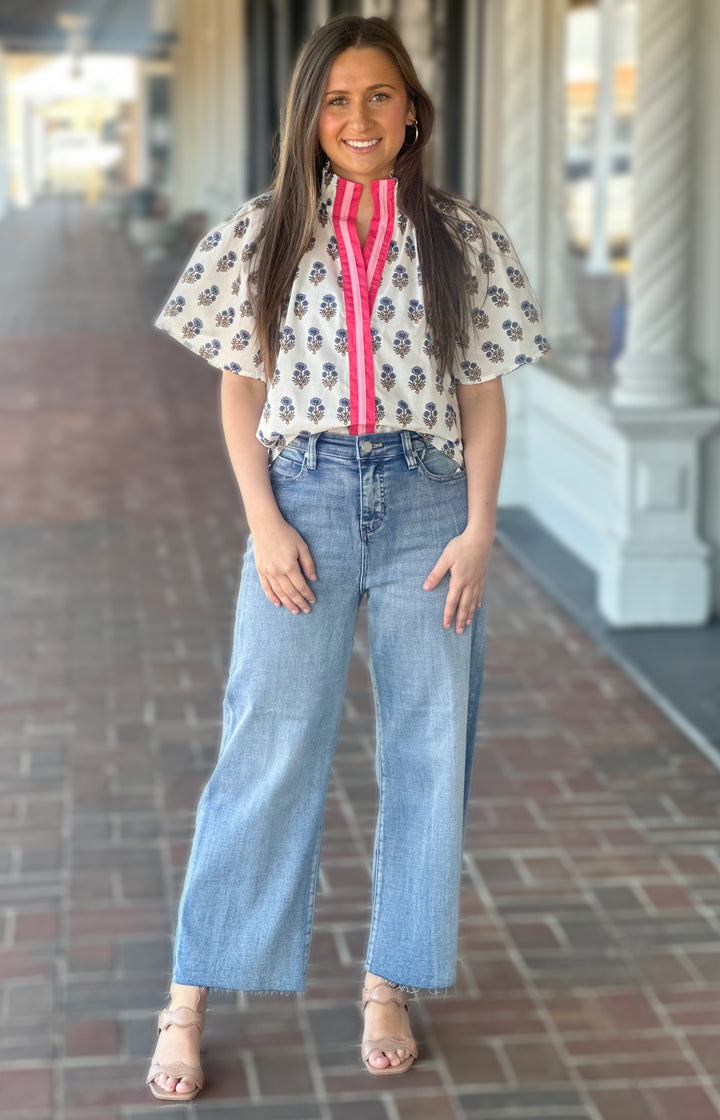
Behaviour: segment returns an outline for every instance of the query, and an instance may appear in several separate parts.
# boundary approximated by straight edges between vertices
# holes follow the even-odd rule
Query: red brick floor
[[[23,242],[23,290],[8,291],[0,321],[2,399],[0,403],[0,747],[0,891],[0,1120],[144,1120],[158,1108],[143,1083],[169,978],[172,921],[188,853],[197,798],[216,756],[234,604],[246,527],[219,433],[216,373],[146,325],[171,282],[171,272],[142,273],[125,241],[73,207],[63,209],[61,239],[49,239],[58,210],[48,205],[0,226],[0,253]],[[368,932],[371,858],[376,806],[373,708],[361,611],[327,811],[307,994],[278,1000],[217,993],[211,999],[202,1052],[208,1087],[181,1115],[207,1114],[220,1120],[704,1120],[720,1118],[720,780],[715,770],[497,545],[487,585],[488,651],[464,872],[457,990],[446,998],[413,1000],[410,1011],[422,1058],[407,1076],[379,1082],[361,1068],[358,976]]]

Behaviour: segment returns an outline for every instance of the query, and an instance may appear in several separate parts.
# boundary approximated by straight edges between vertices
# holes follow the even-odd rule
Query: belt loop
[[[405,429],[401,429],[400,432],[403,448],[408,468],[415,469],[417,465],[415,454],[412,445],[412,439],[410,433]]]
[[[306,451],[307,463],[308,469],[316,469],[317,456],[316,455],[316,444],[319,433],[315,432],[309,434]]]

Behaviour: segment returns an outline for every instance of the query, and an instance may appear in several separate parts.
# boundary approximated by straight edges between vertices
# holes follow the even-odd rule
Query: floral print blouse
[[[472,312],[469,345],[460,350],[451,380],[439,374],[436,349],[427,326],[415,228],[398,207],[398,180],[393,176],[371,182],[373,214],[365,246],[360,245],[355,220],[362,186],[334,174],[328,161],[323,172],[314,231],[308,251],[301,260],[283,310],[277,364],[267,384],[266,399],[256,436],[269,450],[270,462],[299,433],[330,431],[354,435],[404,429],[415,430],[459,464],[463,465],[461,419],[454,385],[488,381],[537,360],[550,350],[539,303],[504,227],[491,214],[471,205],[474,223],[461,213],[456,214],[471,257]],[[265,380],[265,372],[255,332],[251,301],[257,239],[271,195],[267,192],[251,199],[201,239],[154,324],[220,370]],[[485,250],[478,227],[482,224],[490,251]]]

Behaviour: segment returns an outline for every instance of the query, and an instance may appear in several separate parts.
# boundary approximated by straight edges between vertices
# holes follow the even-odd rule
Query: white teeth
[[[358,141],[345,141],[346,144],[352,148],[364,149],[372,147],[379,143],[379,140],[375,140],[362,142]]]

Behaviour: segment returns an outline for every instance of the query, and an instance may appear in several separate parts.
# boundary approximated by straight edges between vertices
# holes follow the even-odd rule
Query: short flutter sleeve
[[[461,220],[460,225],[463,236],[468,243],[471,263],[471,321],[468,333],[458,348],[458,358],[453,371],[454,381],[463,384],[479,383],[494,379],[543,357],[551,348],[547,338],[539,302],[510,238],[501,223],[486,211],[473,207],[474,221]]]
[[[246,203],[227,219],[211,229],[197,245],[154,323],[159,328],[218,369],[263,380],[265,375],[261,352],[257,340],[251,298],[258,233],[262,226],[265,195]]]

